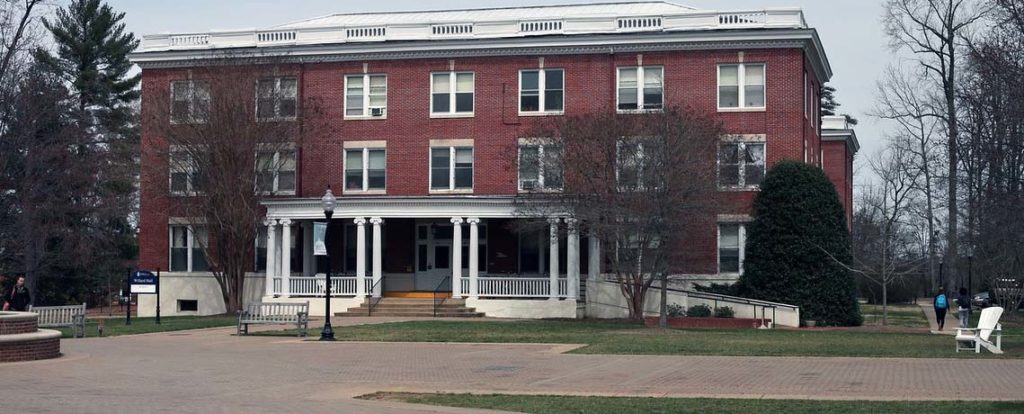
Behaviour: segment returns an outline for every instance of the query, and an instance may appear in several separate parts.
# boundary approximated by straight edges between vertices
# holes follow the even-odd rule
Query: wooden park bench
[[[307,335],[309,315],[309,302],[297,303],[267,303],[257,302],[249,304],[239,315],[238,324],[238,335],[247,335],[249,324],[295,324],[299,332],[299,336],[303,337]]]
[[[38,327],[48,328],[51,327],[72,327],[74,338],[85,337],[86,304],[78,305],[37,307],[29,306],[28,311],[38,314]]]
[[[955,338],[957,347],[955,351],[968,350],[973,350],[977,353],[980,353],[982,346],[995,354],[1002,354],[1001,345],[1001,337],[1002,333],[1001,326],[998,322],[1004,310],[1000,307],[991,307],[982,309],[977,328],[957,329]],[[994,342],[990,339],[993,332],[996,336]],[[969,344],[969,347],[962,347],[961,343]]]

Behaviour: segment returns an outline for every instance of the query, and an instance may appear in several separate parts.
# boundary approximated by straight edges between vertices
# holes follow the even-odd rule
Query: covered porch
[[[581,252],[581,234],[575,219],[563,217],[527,217],[517,214],[513,197],[472,198],[468,197],[342,197],[339,201],[327,233],[327,247],[330,258],[332,296],[362,301],[367,297],[415,295],[448,295],[473,301],[502,300],[507,307],[516,307],[510,300],[571,302],[574,310],[581,291],[581,272],[598,273],[600,248],[595,238],[582,238],[589,246]],[[265,256],[256,259],[265,264],[266,298],[311,298],[324,296],[327,263],[312,254],[312,223],[325,220],[319,199],[266,200],[265,235],[260,239]]]

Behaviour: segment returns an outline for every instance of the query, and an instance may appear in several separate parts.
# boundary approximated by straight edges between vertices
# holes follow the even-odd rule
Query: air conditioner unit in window
[[[533,190],[538,188],[538,182],[533,180],[529,180],[531,181],[522,181],[521,186],[523,190]]]
[[[374,117],[379,117],[383,116],[385,112],[385,108],[381,107],[373,107],[371,108],[370,109],[370,115]]]

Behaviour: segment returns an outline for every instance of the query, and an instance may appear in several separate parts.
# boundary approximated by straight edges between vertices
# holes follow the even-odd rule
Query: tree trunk
[[[668,278],[668,274],[664,273],[661,277],[660,312],[659,322],[659,326],[661,329],[665,329],[668,327],[667,314],[667,300]]]
[[[883,312],[882,325],[887,326],[888,309],[887,296],[887,284],[882,282],[882,302]]]

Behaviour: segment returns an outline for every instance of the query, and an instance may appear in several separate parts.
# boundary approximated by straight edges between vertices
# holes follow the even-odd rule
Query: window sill
[[[524,112],[520,111],[518,116],[523,117],[534,117],[557,116],[564,116],[566,112],[562,111],[543,111],[545,112],[537,111]]]
[[[266,196],[270,197],[277,196],[293,196],[297,195],[295,191],[261,191],[257,193],[262,196]]]
[[[429,117],[435,119],[456,118],[471,118],[475,116],[474,113],[431,113]]]
[[[343,190],[342,194],[345,195],[386,195],[386,189],[372,189],[368,190]]]
[[[384,120],[388,119],[386,115],[378,116],[369,116],[365,115],[357,116],[347,116],[347,115],[343,117],[343,120],[348,121],[363,121]]]
[[[206,120],[190,122],[191,121],[177,121],[171,120],[169,125],[202,125],[207,124]]]
[[[564,189],[562,188],[553,188],[547,189],[549,188],[533,189],[525,189],[519,188],[517,193],[524,194],[553,194],[562,193]]]
[[[619,114],[639,114],[656,113],[660,113],[664,112],[664,109],[646,109],[624,110],[618,109],[617,112]]]
[[[750,107],[728,108],[724,108],[720,107],[717,112],[724,113],[735,113],[756,112],[766,112],[766,107]]]
[[[204,194],[201,194],[203,193],[188,191],[190,192],[173,192],[173,191],[169,193],[169,196],[174,197],[196,197]]]
[[[428,191],[432,195],[436,195],[459,194],[473,194],[473,189],[469,189],[456,189],[452,190],[440,189],[432,189]]]
[[[737,187],[719,186],[718,189],[721,192],[755,192],[760,190],[759,186],[751,186]]]
[[[297,117],[278,117],[262,118],[258,117],[256,118],[258,122],[292,122],[297,120]]]

